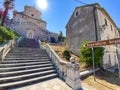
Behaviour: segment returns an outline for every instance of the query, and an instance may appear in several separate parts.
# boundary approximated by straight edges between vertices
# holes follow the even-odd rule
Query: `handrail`
[[[41,40],[39,39],[38,38],[38,43],[40,48],[43,48],[41,44]]]
[[[53,62],[57,69],[57,71],[59,75],[59,77],[65,80],[65,79],[67,75],[67,67],[69,63],[61,60],[57,54],[55,52],[50,46],[48,43],[46,46],[46,50],[49,56]]]
[[[49,56],[53,62],[57,69],[58,74],[60,78],[64,80],[72,89],[73,87],[73,90],[80,90],[81,86],[80,72],[79,67],[80,66],[79,63],[72,62],[72,58],[72,56],[70,60],[71,62],[68,62],[62,61],[52,48],[51,48],[49,44],[46,45],[46,50]]]
[[[16,41],[16,46],[18,46],[20,42],[21,42],[24,37],[25,36],[23,36],[19,37]]]
[[[2,48],[0,52],[0,62],[2,62],[7,54],[10,50],[13,46],[14,48],[15,43],[15,40],[9,40]]]
[[[11,49],[13,47],[18,46],[19,42],[25,37],[22,36],[16,40],[15,39],[11,40],[10,40],[4,44],[2,45],[0,45],[0,62],[2,62],[7,54]]]

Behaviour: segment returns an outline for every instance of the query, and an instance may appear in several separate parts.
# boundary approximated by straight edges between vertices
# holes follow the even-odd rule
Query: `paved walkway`
[[[74,90],[71,88],[64,82],[58,78],[56,78],[51,80],[50,80],[36,84],[29,86],[27,86],[22,88],[14,89],[17,90]],[[85,83],[82,83],[82,89],[80,90],[98,90],[90,86]]]
[[[72,90],[67,84],[58,78],[54,78],[56,79],[53,79],[46,81],[36,84],[29,86],[27,86],[22,88],[16,89],[14,90]]]
[[[91,86],[87,84],[82,82],[82,86],[83,90],[96,90],[98,89],[94,88]]]

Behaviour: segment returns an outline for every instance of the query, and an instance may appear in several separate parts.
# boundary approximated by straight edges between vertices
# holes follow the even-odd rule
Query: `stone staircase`
[[[22,47],[33,48],[39,48],[39,44],[37,43],[35,39],[30,39],[24,38],[20,43],[18,47]]]
[[[22,47],[18,47],[12,48],[0,65],[0,90],[9,90],[24,86],[29,85],[36,83],[41,82],[45,80],[46,80],[58,77],[58,75],[55,68],[52,63],[52,62],[48,56],[45,50],[44,49],[36,48],[36,46],[28,46],[24,44],[24,49],[21,43],[20,45],[18,45]],[[25,48],[26,46],[32,48]]]

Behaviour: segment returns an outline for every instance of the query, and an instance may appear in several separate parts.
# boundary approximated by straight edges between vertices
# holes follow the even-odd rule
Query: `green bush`
[[[64,56],[68,61],[70,59],[71,55],[69,50],[64,50],[62,54],[63,54],[63,58]]]
[[[84,42],[83,42],[82,46],[80,48],[80,61],[87,64],[88,66],[92,66],[92,50],[93,49],[84,47],[85,44],[89,42],[90,41],[86,41]],[[104,48],[102,47],[94,47],[94,60],[96,68],[98,65],[99,67],[104,54]]]
[[[50,37],[50,39],[51,43],[55,43],[55,37]]]
[[[7,29],[6,27],[0,26],[0,44],[1,44],[8,40],[14,39],[19,37],[19,35],[11,30]]]

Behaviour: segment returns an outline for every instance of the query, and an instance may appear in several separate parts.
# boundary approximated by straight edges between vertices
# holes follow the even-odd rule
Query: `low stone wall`
[[[81,87],[81,83],[80,76],[79,72],[80,74],[79,65],[80,64],[73,62],[73,59],[72,62],[66,62],[60,59],[60,58],[50,46],[51,45],[47,44],[46,47],[45,47],[48,54],[51,59],[56,67],[58,73],[60,78],[64,79],[67,84],[72,88],[75,90],[79,90]]]

